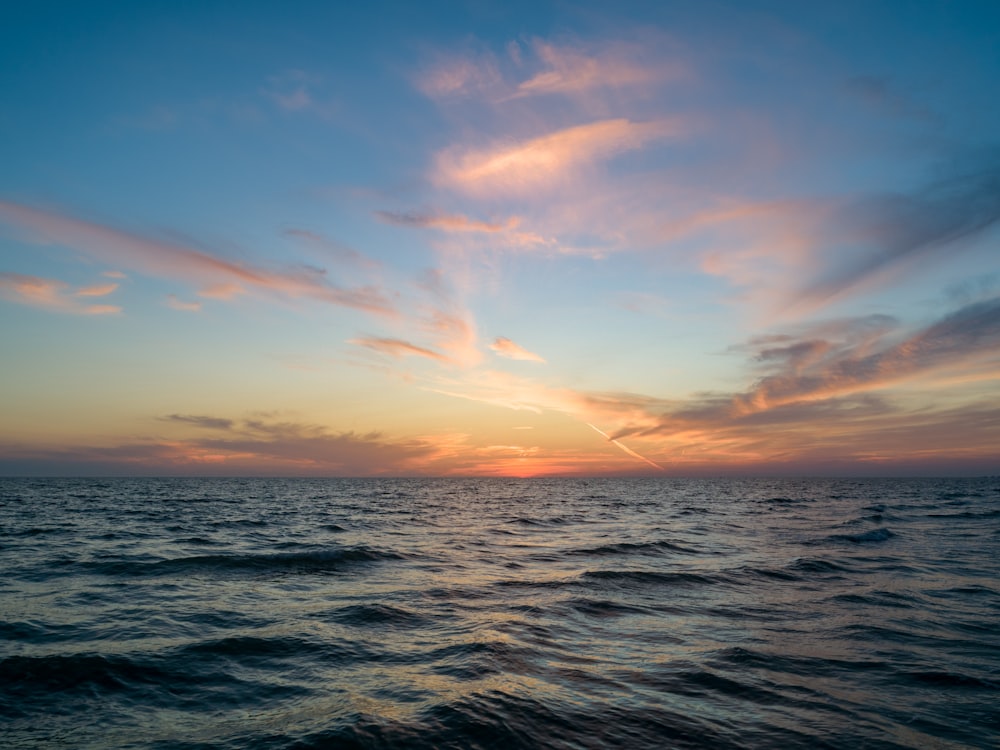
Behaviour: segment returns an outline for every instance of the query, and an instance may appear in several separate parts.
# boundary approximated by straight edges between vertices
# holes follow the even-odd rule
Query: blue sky
[[[14,473],[409,475],[438,474],[990,473],[997,470],[1000,192],[1000,7],[990,2],[884,2],[468,3],[349,5],[322,3],[27,4],[4,11],[0,37],[0,342],[6,354],[0,373],[0,472]]]

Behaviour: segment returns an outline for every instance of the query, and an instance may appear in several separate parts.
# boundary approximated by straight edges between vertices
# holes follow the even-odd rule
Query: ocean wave
[[[835,543],[866,544],[884,542],[896,536],[896,534],[886,527],[881,527],[864,532],[855,534],[837,534],[826,537],[819,542],[821,543]]]
[[[561,554],[576,556],[581,556],[642,555],[650,554],[655,555],[673,552],[685,554],[699,554],[699,551],[693,548],[664,540],[646,542],[623,542],[586,548],[567,550]]]
[[[91,572],[109,576],[166,576],[182,574],[243,573],[271,574],[312,573],[336,573],[358,564],[405,559],[400,553],[361,546],[357,547],[271,554],[226,554],[190,556],[154,561],[119,560],[82,562],[78,564]]]
[[[363,604],[344,607],[336,610],[329,615],[331,619],[340,623],[360,627],[381,627],[416,628],[430,625],[433,621],[412,611],[384,604]]]
[[[707,574],[680,572],[662,572],[643,570],[597,570],[584,572],[581,577],[585,580],[616,584],[664,587],[692,587],[713,585],[725,582],[725,577],[715,574],[711,575]]]
[[[121,480],[45,482],[0,479],[0,492],[27,498],[0,508],[0,570],[0,708],[5,746],[127,750],[530,748],[686,748],[690,750],[964,747],[1000,747],[996,714],[1000,677],[995,624],[1000,613],[1000,573],[995,548],[1000,491],[995,481],[569,480],[460,480]]]

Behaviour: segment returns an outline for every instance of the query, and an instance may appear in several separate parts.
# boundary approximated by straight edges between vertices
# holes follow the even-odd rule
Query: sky
[[[0,13],[0,475],[465,476],[981,475],[1000,472],[1000,4],[991,0],[554,2],[205,2],[9,2]]]

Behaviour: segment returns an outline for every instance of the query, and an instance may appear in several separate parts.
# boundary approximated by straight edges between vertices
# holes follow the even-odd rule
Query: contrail
[[[591,423],[585,423],[597,432],[610,442],[614,444],[627,454],[635,458],[645,462],[663,472],[664,468],[658,464],[634,451],[616,439],[612,439],[609,435]]]

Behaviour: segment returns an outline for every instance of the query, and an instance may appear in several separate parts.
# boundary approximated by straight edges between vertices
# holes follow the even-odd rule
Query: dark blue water
[[[51,748],[825,748],[983,748],[1000,746],[1000,480],[26,480],[0,480],[0,746]]]

